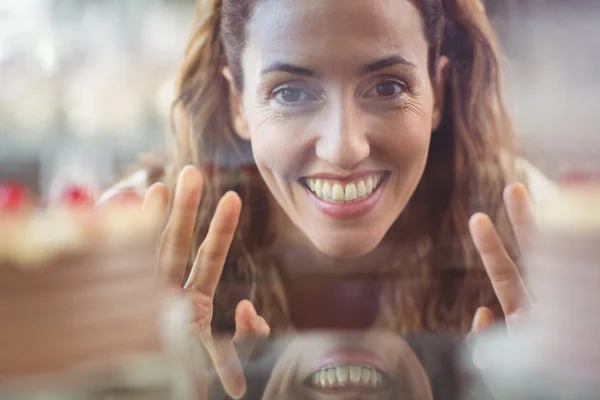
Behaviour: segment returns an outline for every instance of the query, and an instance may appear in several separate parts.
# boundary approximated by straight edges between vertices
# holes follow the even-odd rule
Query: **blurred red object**
[[[576,172],[566,173],[562,180],[565,184],[582,184],[587,183],[600,182],[600,172],[585,172],[580,171]]]
[[[59,203],[63,205],[80,206],[87,206],[92,207],[95,201],[94,197],[90,191],[84,187],[78,186],[72,186],[66,188],[62,193],[60,197]]]
[[[30,194],[26,187],[17,183],[7,183],[5,184],[0,184],[0,211],[7,211],[11,212],[18,211],[25,209],[30,202]]]

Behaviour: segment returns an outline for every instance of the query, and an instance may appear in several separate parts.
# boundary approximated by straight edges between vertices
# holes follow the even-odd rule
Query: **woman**
[[[398,332],[444,330],[469,332],[476,309],[475,330],[489,325],[502,309],[508,319],[522,310],[521,296],[526,293],[512,258],[519,254],[513,232],[520,237],[527,220],[527,195],[523,185],[509,185],[502,196],[506,184],[527,178],[529,166],[515,159],[514,135],[501,98],[501,66],[492,30],[480,0],[406,0],[392,1],[302,0],[199,0],[194,33],[180,71],[177,100],[173,107],[175,150],[162,179],[169,185],[158,183],[145,190],[148,173],[140,173],[147,205],[166,208],[170,188],[174,194],[159,260],[176,285],[188,276],[185,286],[196,305],[198,332],[210,343],[210,326],[242,335],[292,329],[390,327]],[[117,193],[137,184],[132,178],[118,186]]]

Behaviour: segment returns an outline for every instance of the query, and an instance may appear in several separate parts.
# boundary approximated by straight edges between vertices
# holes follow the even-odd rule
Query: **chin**
[[[383,239],[383,235],[379,236],[364,237],[364,235],[353,235],[353,237],[344,237],[333,234],[329,237],[325,238],[315,237],[316,240],[312,241],[315,246],[326,255],[333,258],[348,259],[358,258],[366,255],[373,251],[381,242]],[[331,236],[338,236],[332,240]]]

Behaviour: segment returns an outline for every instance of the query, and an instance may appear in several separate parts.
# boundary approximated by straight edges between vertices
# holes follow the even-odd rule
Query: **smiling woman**
[[[394,1],[302,0],[199,0],[195,29],[179,75],[177,100],[171,112],[177,145],[163,177],[174,194],[164,247],[187,268],[187,288],[203,287],[202,330],[209,324],[220,330],[255,332],[268,325],[277,332],[290,329],[390,327],[398,332],[444,330],[468,332],[477,307],[484,306],[500,312],[500,305],[512,304],[515,287],[496,286],[494,279],[508,276],[520,283],[516,267],[508,258],[519,254],[506,211],[514,222],[523,222],[527,196],[523,185],[510,186],[505,192],[508,210],[503,203],[503,190],[510,181],[525,180],[529,172],[515,156],[513,131],[501,99],[502,79],[499,55],[487,16],[479,0],[410,0]],[[154,185],[147,194],[166,199],[168,188]],[[229,194],[216,206],[222,196],[231,189],[239,194],[242,205]],[[174,276],[181,282],[184,268],[179,266]],[[469,218],[478,211],[490,216],[477,215],[469,228]]]

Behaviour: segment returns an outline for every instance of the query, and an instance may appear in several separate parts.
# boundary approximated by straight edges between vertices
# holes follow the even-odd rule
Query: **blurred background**
[[[162,150],[169,131],[168,116],[173,94],[173,79],[192,24],[194,0],[0,0],[0,182],[19,178],[35,192],[44,192],[51,177],[59,173],[57,165],[74,154],[88,166],[100,184],[105,185],[116,179],[125,168],[135,162],[137,153]],[[485,4],[503,45],[508,83],[508,106],[519,132],[521,149],[531,161],[553,178],[572,168],[594,168],[600,138],[594,129],[600,125],[599,69],[597,65],[600,47],[600,0],[486,0]]]

